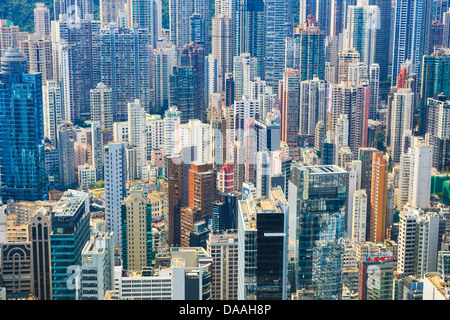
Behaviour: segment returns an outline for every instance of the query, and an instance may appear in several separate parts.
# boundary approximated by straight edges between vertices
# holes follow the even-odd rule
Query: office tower
[[[267,118],[264,120],[255,120],[255,127],[257,138],[257,144],[256,151],[264,151],[266,150],[271,151],[275,151],[280,150],[280,127],[278,123]]]
[[[170,41],[179,48],[183,48],[187,44],[191,43],[190,26],[190,17],[194,14],[198,14],[203,21],[205,30],[203,34],[209,35],[210,24],[209,19],[209,3],[205,0],[169,0],[169,7]],[[209,45],[210,41],[208,36],[204,48],[206,52],[210,53]]]
[[[197,87],[196,74],[193,66],[189,65],[185,66],[176,66],[173,68],[173,72],[170,76],[170,85],[169,106],[172,107],[176,106],[181,113],[180,119],[180,123],[187,123],[191,119],[196,119],[197,105],[198,101],[195,95],[197,91]]]
[[[246,200],[239,200],[238,206],[238,300],[287,300],[287,246],[288,240],[287,235],[288,215],[289,207],[281,188],[270,190],[269,197],[257,198],[250,197]]]
[[[392,77],[392,87],[396,84],[399,71],[401,66],[406,60],[410,60],[412,64],[412,71],[418,75],[421,69],[422,57],[427,47],[427,42],[430,21],[429,18],[430,0],[421,0],[417,1],[405,0],[400,0],[396,2],[395,13],[395,20],[393,44]]]
[[[54,77],[59,83],[63,94],[64,104],[64,119],[74,122],[83,118],[87,120],[90,116],[90,102],[89,91],[95,87],[95,74],[96,64],[100,56],[96,54],[95,43],[94,39],[100,28],[100,22],[92,19],[78,19],[72,20],[68,15],[62,15],[58,20],[52,21],[52,34],[53,52],[55,59]],[[77,27],[72,27],[75,22]]]
[[[154,84],[155,106],[155,110],[167,110],[169,103],[169,93],[170,75],[172,72],[173,68],[177,63],[177,54],[176,49],[173,45],[167,44],[160,47],[154,48],[153,52]]]
[[[43,108],[44,132],[44,137],[50,140],[53,145],[56,145],[57,141],[57,129],[62,121],[62,100],[60,87],[58,86],[56,81],[47,81],[42,85]]]
[[[345,30],[344,49],[348,49],[352,48],[360,53],[360,60],[367,65],[370,65],[375,62],[376,46],[377,41],[376,40],[377,30],[381,28],[380,21],[380,10],[378,6],[374,5],[369,5],[363,2],[359,2],[356,6],[348,6],[347,19],[347,27]]]
[[[125,270],[134,270],[139,271],[152,265],[153,258],[152,245],[152,225],[151,206],[147,198],[143,193],[143,187],[139,184],[131,187],[129,196],[124,199],[121,206],[122,240],[122,265]]]
[[[360,264],[361,273],[360,274],[360,279],[359,300],[392,300],[393,291],[394,273],[393,253],[389,251],[365,254],[364,254],[363,259]]]
[[[256,58],[256,68],[258,77],[264,78],[264,0],[238,0],[236,8],[236,57],[244,53],[248,54],[252,57]]]
[[[228,73],[233,72],[233,61],[235,53],[234,42],[234,34],[232,33],[234,22],[229,16],[221,15],[217,15],[212,18],[212,55],[217,59],[218,71],[218,91],[220,92],[225,90],[225,74]]]
[[[128,20],[130,29],[136,26],[140,29],[148,29],[149,37],[149,45],[156,49],[157,43],[162,34],[162,5],[161,0],[130,0],[127,4],[128,13],[129,17]]]
[[[337,123],[340,115],[347,114],[349,123],[348,126],[349,130],[348,135],[348,145],[355,156],[358,152],[358,149],[367,145],[369,100],[368,97],[368,87],[360,85],[349,85],[341,84],[339,85],[332,85],[331,92],[331,127],[329,131],[336,132]]]
[[[192,110],[194,118],[202,121],[206,121],[206,108],[208,101],[205,97],[206,90],[205,89],[205,49],[199,45],[194,42],[186,45],[182,49],[180,58],[181,66],[192,66],[193,70],[194,82],[194,91],[191,93],[194,95],[195,101],[194,110]],[[181,107],[179,104],[178,106],[180,109]]]
[[[292,36],[293,25],[292,10],[292,1],[274,0],[266,0],[264,3],[264,57],[264,79],[269,86],[273,87],[275,91],[277,91],[279,82],[282,78],[285,65],[284,59],[285,55],[285,38]]]
[[[102,27],[104,27],[112,23],[117,23],[121,12],[125,12],[127,0],[99,0],[99,14]]]
[[[238,264],[236,258],[238,255],[238,235],[236,231],[228,230],[227,231],[215,232],[209,234],[209,238],[207,242],[207,251],[211,256],[213,260],[212,267],[211,290],[212,300],[237,300],[237,285]]]
[[[27,239],[23,240],[14,240],[3,242],[0,246],[2,253],[1,260],[0,258],[3,284],[2,285],[6,290],[6,299],[28,299],[34,292],[33,268],[32,243]]]
[[[60,17],[60,15],[68,15],[72,19],[81,18],[79,19],[84,19],[88,16],[94,14],[93,7],[93,0],[54,0],[54,6],[53,4],[54,14],[54,20],[58,20]]]
[[[238,219],[238,201],[242,199],[242,194],[239,192],[233,191],[231,192],[222,192],[218,195],[217,200],[213,204],[212,229],[212,231],[218,231],[233,230],[237,229]]]
[[[320,121],[326,123],[327,119],[326,110],[328,103],[328,89],[329,87],[327,82],[316,77],[311,80],[300,81],[300,112],[299,116],[300,126],[300,134],[304,134],[314,136],[316,124]]]
[[[308,80],[312,80],[315,76],[324,81],[325,75],[325,35],[324,31],[320,29],[314,17],[311,17],[303,27],[296,28],[293,37],[286,37],[285,56],[285,68],[292,68],[300,70],[300,77],[301,81]]]
[[[379,16],[379,23],[376,29],[375,38],[376,38],[374,62],[380,65],[380,80],[382,81],[387,79],[389,75],[389,57],[391,53],[390,49],[391,33],[391,13],[392,1],[388,0],[369,0],[369,6],[378,6]]]
[[[42,73],[42,82],[45,83],[45,81],[52,80],[54,79],[53,69],[53,65],[52,44],[51,40],[47,37],[36,35],[28,35],[28,39],[21,40],[18,45],[19,49],[25,56],[28,62],[28,72],[33,73]]]
[[[189,18],[189,43],[195,42],[197,44],[205,48],[206,43],[207,35],[205,32],[205,20],[197,13],[193,13]]]
[[[386,221],[387,199],[388,166],[388,164],[386,159],[382,152],[374,152],[372,160],[372,177],[370,197],[369,227],[369,239],[374,242],[378,242],[383,241],[386,237],[386,228],[387,230]]]
[[[147,157],[147,153],[146,132],[145,134],[146,126],[145,127],[146,116],[145,111],[142,106],[140,100],[136,100],[128,103],[128,123],[129,141],[130,145],[137,147],[137,158],[138,176],[141,177],[143,166],[145,165]]]
[[[414,94],[410,89],[397,89],[392,100],[389,135],[390,135],[390,144],[392,161],[397,163],[400,161],[401,149],[401,143],[404,131],[413,129]]]
[[[379,151],[378,149],[370,147],[366,147],[364,148],[360,148],[358,151],[358,160],[360,160],[362,164],[361,169],[361,189],[365,189],[368,194],[371,190],[372,176],[372,166],[373,154]]]
[[[34,33],[38,35],[45,36],[50,36],[50,10],[46,6],[44,3],[36,3],[36,6],[33,11],[34,15]]]
[[[105,191],[105,218],[108,230],[114,233],[114,247],[120,247],[122,243],[121,214],[120,206],[126,195],[127,167],[125,150],[126,146],[125,143],[115,142],[110,142],[104,149],[104,169]]]
[[[423,58],[423,62],[420,99],[420,133],[425,134],[427,131],[426,124],[426,120],[428,116],[428,106],[427,108],[428,98],[436,98],[440,93],[448,97],[450,96],[450,49],[437,49],[430,55],[425,55]]]
[[[412,178],[412,193],[411,206],[415,208],[421,208],[430,206],[431,175],[432,165],[433,151],[433,147],[425,144],[419,143],[414,147],[414,160]]]
[[[250,81],[254,81],[254,78],[258,76],[257,69],[257,59],[246,53],[242,53],[238,56],[234,56],[233,67],[234,95],[234,99],[239,100],[244,96],[250,96],[249,86]]]
[[[299,122],[300,88],[300,71],[288,68],[283,74],[283,79],[280,83],[279,88],[279,99],[281,115],[281,140],[290,147],[296,147],[298,144]]]
[[[51,232],[51,215],[46,210],[42,208],[30,219],[30,238],[32,250],[33,262],[33,276],[32,278],[34,283],[33,287],[34,289],[33,296],[40,300],[52,300],[52,289],[51,266],[50,234]]]
[[[138,98],[146,111],[150,109],[150,82],[149,65],[150,61],[148,44],[150,40],[149,31],[146,29],[139,29],[134,27],[131,29],[121,28],[111,25],[101,29],[98,36],[99,54],[102,58],[99,67],[99,77],[98,82],[102,82],[112,90],[112,100],[114,121],[123,121],[127,120],[127,111],[128,103]]]
[[[319,24],[321,29],[325,32],[326,37],[330,37],[331,25],[331,10],[332,0],[317,0],[314,12],[310,14],[315,15]],[[299,21],[300,24],[303,21]]]
[[[290,215],[289,224],[295,228],[289,228],[289,240],[297,242],[296,248],[297,252],[296,283],[296,289],[314,290],[318,300],[339,300],[342,293],[342,278],[341,269],[343,264],[342,257],[344,247],[342,241],[344,236],[345,220],[346,182],[348,172],[337,166],[304,166],[299,163],[293,163],[291,167],[291,178],[289,184],[289,200]]]
[[[4,203],[9,199],[34,201],[41,199],[46,191],[44,172],[44,128],[42,98],[42,89],[41,74],[27,73],[26,59],[17,48],[11,47],[3,56],[1,60],[0,85],[0,98],[3,102],[0,106],[0,147],[1,151],[0,162],[0,170],[2,183],[1,194]]]
[[[67,190],[62,196],[53,210],[51,222],[52,231],[50,235],[51,249],[52,279],[52,284],[53,300],[77,300],[82,299],[80,284],[80,269],[82,262],[82,251],[86,243],[89,239],[90,234],[89,219],[90,221],[89,198],[89,194],[80,191],[72,190]]]
[[[107,87],[106,85],[100,82],[97,85],[95,89],[91,89],[90,92],[91,116],[91,121],[96,122],[100,122],[102,128],[108,130],[112,131],[113,123],[112,93],[112,89]]]
[[[191,208],[198,208],[201,212],[201,218],[212,218],[213,204],[215,200],[215,195],[216,173],[211,164],[202,163],[202,164],[191,163],[189,173],[189,199],[188,206]]]
[[[202,218],[202,211],[197,207],[191,208],[193,207],[181,207],[180,222],[180,239],[181,237],[180,246],[183,247],[191,247],[194,241],[193,237],[191,240],[191,235],[193,235],[195,231],[195,227],[204,222]]]
[[[76,183],[75,170],[74,140],[74,130],[73,126],[71,122],[65,121],[58,127],[58,140],[57,142],[59,154],[59,183],[61,187],[69,187]]]
[[[172,300],[211,300],[211,284],[212,266],[213,260],[211,256],[204,248],[198,247],[189,247],[185,248],[181,247],[172,247],[170,251],[171,261],[170,263],[172,271]]]
[[[438,48],[442,47],[443,42],[443,38],[444,24],[439,21],[432,21],[429,32],[430,32],[429,39],[428,47],[425,53],[430,54],[435,50],[433,49]]]
[[[106,233],[98,232],[86,243],[82,251],[81,280],[81,287],[83,300],[104,300],[106,291],[114,289],[114,255],[113,238],[111,233]]]
[[[182,159],[180,155],[169,155],[165,154],[164,175],[164,179],[168,186],[168,199],[169,221],[168,225],[169,233],[168,245],[176,246],[180,246],[180,215],[182,204],[183,180],[183,176]]]
[[[440,171],[444,171],[449,164],[449,160],[447,154],[447,149],[449,138],[448,118],[450,115],[450,103],[447,97],[440,95],[437,99],[431,98],[428,99],[428,107],[427,132],[425,136],[426,141],[428,144],[433,146],[433,167]]]

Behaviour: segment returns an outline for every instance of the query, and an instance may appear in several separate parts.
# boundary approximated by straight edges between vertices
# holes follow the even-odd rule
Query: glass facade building
[[[44,134],[42,88],[41,73],[33,74],[27,72],[27,60],[17,48],[13,47],[6,51],[1,60],[0,85],[0,163],[1,197],[4,204],[8,199],[31,201],[42,200],[46,191],[44,148]]]
[[[318,300],[339,300],[342,295],[342,274],[343,260],[342,256],[344,247],[343,243],[345,220],[346,179],[347,171],[335,165],[311,166],[304,166],[298,163],[293,163],[291,169],[291,179],[289,189],[290,218],[295,217],[295,235],[290,235],[290,239],[294,238],[297,246],[296,285],[297,289],[315,290]]]
[[[52,213],[52,232],[50,237],[52,273],[52,282],[53,300],[81,300],[80,291],[82,251],[90,236],[90,227],[89,194],[73,190],[70,190],[65,192]]]

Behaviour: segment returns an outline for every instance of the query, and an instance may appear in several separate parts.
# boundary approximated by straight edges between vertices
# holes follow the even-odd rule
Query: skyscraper
[[[50,36],[50,10],[46,6],[44,3],[36,3],[36,7],[34,9],[34,33],[43,36]]]
[[[395,20],[393,44],[392,79],[392,86],[395,86],[401,65],[409,59],[412,64],[412,71],[417,74],[421,72],[422,56],[427,45],[428,33],[428,27],[431,22],[429,19],[431,4],[431,0],[419,0],[415,1],[409,0],[397,0],[395,10]]]
[[[386,224],[387,196],[388,176],[388,164],[386,159],[382,152],[374,152],[372,160],[372,171],[371,194],[369,220],[370,229],[369,238],[372,242],[378,242],[383,241],[386,237],[386,233],[387,229]]]
[[[121,250],[122,256],[122,265],[125,270],[141,271],[143,268],[152,266],[153,257],[152,246],[152,211],[150,202],[143,193],[143,187],[138,184],[131,187],[129,196],[125,198],[121,205],[122,239],[122,246]]]
[[[100,122],[102,128],[108,130],[112,131],[113,127],[113,120],[112,97],[112,90],[102,83],[98,83],[95,89],[91,89],[90,93],[91,115],[91,121]]]
[[[10,199],[35,201],[43,198],[47,190],[44,173],[44,128],[41,74],[27,73],[27,63],[25,58],[16,47],[11,47],[3,56],[1,60],[0,85],[0,124],[0,170],[2,186],[1,191],[3,203]]]
[[[423,56],[423,66],[421,74],[420,111],[420,133],[424,134],[427,132],[427,128],[428,108],[427,106],[428,102],[428,98],[437,98],[438,95],[442,94],[445,96],[450,97],[450,49],[437,49],[432,54]]]
[[[112,90],[112,101],[114,121],[123,121],[127,120],[127,109],[128,103],[138,98],[146,111],[150,109],[150,84],[149,65],[150,59],[148,46],[150,42],[149,33],[147,29],[133,28],[131,29],[121,28],[111,25],[101,29],[98,37],[98,41],[100,49],[98,53],[102,58],[99,65],[98,82],[102,82]]]
[[[30,239],[32,247],[33,263],[34,296],[40,300],[52,300],[52,287],[51,264],[50,235],[52,230],[51,225],[51,214],[42,208],[30,219]]]
[[[291,169],[291,179],[289,183],[289,199],[290,217],[289,224],[296,227],[289,229],[289,240],[297,242],[296,290],[314,290],[318,300],[339,300],[342,293],[342,264],[343,242],[345,223],[346,179],[348,172],[337,166],[304,166],[299,163],[293,163]]]
[[[287,68],[283,75],[283,80],[280,81],[279,90],[279,96],[281,116],[281,140],[291,147],[296,147],[298,144],[299,122],[300,76],[299,70]]]
[[[87,19],[78,19],[73,20],[66,15],[62,15],[59,20],[52,21],[52,34],[53,52],[55,59],[55,68],[54,77],[58,81],[62,91],[64,106],[64,115],[63,119],[75,122],[82,119],[89,119],[90,115],[90,100],[89,92],[96,85],[95,78],[96,66],[100,57],[96,53],[95,37],[100,28],[100,22],[93,20],[92,16]]]
[[[192,93],[195,99],[195,104],[193,112],[194,118],[202,121],[206,121],[206,114],[207,104],[209,101],[209,99],[205,99],[205,95],[207,91],[205,87],[205,49],[201,46],[193,42],[184,46],[181,52],[180,60],[181,66],[192,66],[193,70],[194,80],[194,90]]]
[[[157,42],[161,36],[162,32],[162,5],[161,0],[131,0],[128,2],[129,26],[130,29],[136,26],[141,29],[148,29],[149,37],[149,44],[155,49],[157,45]]]
[[[300,81],[311,80],[316,77],[324,81],[325,75],[325,35],[324,31],[320,29],[314,17],[309,17],[305,24],[296,28],[293,37],[286,37],[285,55],[286,53],[286,68],[292,68],[300,70]]]
[[[264,78],[268,85],[272,87],[277,91],[278,83],[283,78],[285,49],[285,38],[292,36],[293,27],[292,8],[292,0],[266,0],[264,3],[264,58]]]
[[[50,236],[51,246],[52,284],[53,300],[77,300],[82,298],[80,285],[81,281],[81,253],[86,243],[89,239],[90,231],[89,222],[90,218],[89,201],[89,194],[80,191],[72,190],[68,190],[63,195],[52,212],[52,232]]]
[[[263,78],[264,78],[264,0],[237,0],[236,13],[236,56],[245,53],[249,54],[251,57],[255,57],[257,61],[257,76]]]
[[[204,20],[205,35],[209,36],[209,4],[207,0],[170,0],[169,5],[170,9],[169,13],[170,33],[170,41],[179,48],[183,48],[187,44],[191,43],[190,26],[190,17],[195,13],[199,14],[200,18]],[[210,52],[209,45],[210,40],[207,37],[205,48],[206,52]]]
[[[114,247],[120,247],[122,243],[122,230],[120,205],[126,196],[127,166],[125,147],[125,143],[117,142],[111,142],[104,148],[104,169],[105,191],[105,218],[108,230],[114,232]]]
[[[390,136],[390,143],[392,160],[395,162],[399,162],[401,153],[401,143],[403,135],[405,131],[413,129],[413,123],[414,93],[409,89],[398,89],[394,94],[394,99],[393,97],[392,104],[390,122],[390,132],[388,133]]]
[[[197,98],[195,95],[197,91],[197,87],[196,74],[193,66],[189,65],[185,65],[181,66],[176,66],[173,68],[173,72],[170,76],[170,84],[169,107],[177,107],[181,113],[180,118],[180,123],[187,123],[191,119],[196,119],[197,113]]]
[[[287,232],[289,206],[280,187],[276,189],[271,189],[268,197],[254,199],[251,194],[247,200],[240,200],[238,204],[238,300],[287,300],[287,245],[288,241]]]
[[[232,25],[233,21],[230,17],[223,15],[216,15],[212,20],[212,55],[217,59],[218,71],[218,86],[219,92],[224,91],[225,87],[225,74],[228,73],[233,72],[233,60],[235,52],[235,49],[232,42],[234,39],[232,32]]]

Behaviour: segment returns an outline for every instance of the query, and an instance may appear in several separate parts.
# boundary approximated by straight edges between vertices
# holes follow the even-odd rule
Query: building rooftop
[[[67,190],[63,195],[54,209],[53,212],[55,216],[70,216],[75,214],[78,209],[88,198],[89,194],[80,191],[72,190]]]

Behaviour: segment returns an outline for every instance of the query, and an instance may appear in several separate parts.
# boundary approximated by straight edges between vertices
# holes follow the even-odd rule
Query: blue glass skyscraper
[[[345,180],[348,172],[340,167],[333,165],[311,166],[304,166],[298,163],[293,163],[291,169],[291,180],[289,184],[289,195],[290,219],[296,219],[288,224],[295,226],[290,232],[289,239],[297,244],[296,289],[314,290],[318,300],[340,300],[342,295],[343,241],[344,236],[345,214],[346,186]]]
[[[69,190],[64,193],[53,211],[51,224],[52,228],[52,232],[50,236],[52,275],[52,284],[53,300],[80,300],[82,297],[78,294],[82,291],[80,289],[82,255],[82,251],[90,236],[90,227],[89,194],[79,191],[73,190]]]
[[[27,73],[27,61],[24,55],[15,47],[11,47],[5,53],[1,60],[0,83],[0,151],[1,197],[4,203],[9,199],[31,201],[41,200],[46,192],[44,151],[44,130],[41,73]]]

